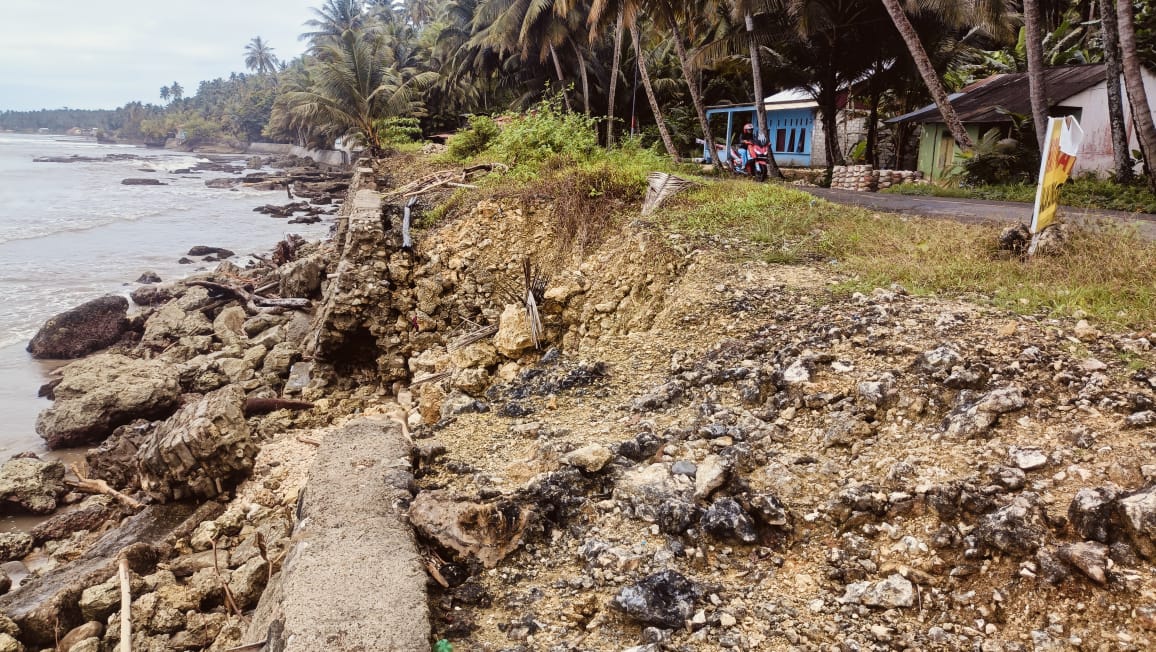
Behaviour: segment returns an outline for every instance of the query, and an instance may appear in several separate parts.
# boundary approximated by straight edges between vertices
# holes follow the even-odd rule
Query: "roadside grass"
[[[788,264],[821,261],[848,279],[836,287],[844,292],[863,291],[898,283],[914,294],[943,294],[967,296],[1023,313],[1074,316],[1085,314],[1102,322],[1123,326],[1140,326],[1156,320],[1156,246],[1127,229],[1109,224],[1086,224],[1075,228],[1063,254],[1024,262],[996,249],[998,227],[877,213],[864,209],[833,204],[781,185],[728,180],[704,184],[681,195],[662,212],[666,226],[682,232],[747,238],[764,246],[763,258],[769,262]]]
[[[1092,176],[1081,176],[1061,186],[1061,204],[1076,208],[1117,210],[1131,212],[1156,213],[1156,198],[1140,183],[1122,185]],[[887,193],[914,196],[928,196],[983,199],[1003,201],[1033,203],[1035,199],[1036,185],[1020,184],[986,185],[967,187],[929,183],[925,184],[903,184],[881,191]]]

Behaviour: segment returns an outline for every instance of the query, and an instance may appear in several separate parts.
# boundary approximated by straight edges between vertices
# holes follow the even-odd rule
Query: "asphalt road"
[[[937,218],[944,218],[973,223],[1031,223],[1033,205],[1025,203],[970,199],[912,196],[884,193],[860,192],[809,187],[802,187],[809,193],[835,203],[859,206],[884,212],[906,214]],[[1149,239],[1156,239],[1156,215],[1118,211],[1064,207],[1060,209],[1061,219],[1075,224],[1093,222],[1104,219],[1121,222],[1135,227],[1140,234]]]

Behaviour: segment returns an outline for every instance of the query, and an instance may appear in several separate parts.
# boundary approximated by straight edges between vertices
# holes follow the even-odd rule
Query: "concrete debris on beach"
[[[377,192],[406,180],[405,161],[363,165],[349,180],[296,177],[295,194],[347,192],[333,238],[321,244],[289,239],[245,269],[226,259],[212,272],[139,288],[117,339],[60,370],[37,429],[51,445],[93,444],[76,480],[58,464],[23,456],[0,466],[0,494],[9,513],[56,513],[31,533],[0,535],[7,576],[0,577],[0,650],[114,650],[126,615],[139,650],[306,650],[341,639],[341,649],[426,649],[445,638],[458,649],[503,652],[586,650],[1141,650],[1156,647],[1156,462],[1156,364],[1152,332],[1104,332],[1081,320],[1016,314],[964,300],[914,296],[898,285],[850,295],[831,290],[840,278],[827,267],[763,264],[751,242],[667,234],[652,226],[630,225],[585,253],[562,248],[547,199],[484,198],[403,246],[403,207]],[[536,304],[542,328],[536,346],[522,298],[525,257],[550,276]],[[121,612],[122,583],[134,600],[128,615]]]

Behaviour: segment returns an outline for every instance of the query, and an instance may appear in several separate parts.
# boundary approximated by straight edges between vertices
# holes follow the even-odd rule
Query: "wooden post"
[[[119,572],[121,599],[120,632],[120,652],[131,652],[131,590],[128,561],[123,555],[119,562]]]

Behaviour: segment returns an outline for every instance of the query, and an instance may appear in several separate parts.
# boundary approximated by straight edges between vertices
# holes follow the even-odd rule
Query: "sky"
[[[296,38],[313,15],[309,8],[319,6],[323,0],[0,0],[0,109],[31,110],[46,108],[112,109],[134,100],[160,104],[159,89],[178,81],[190,97],[201,81],[244,71],[244,47],[256,35],[271,45],[277,58],[291,59],[304,51],[304,44]]]

